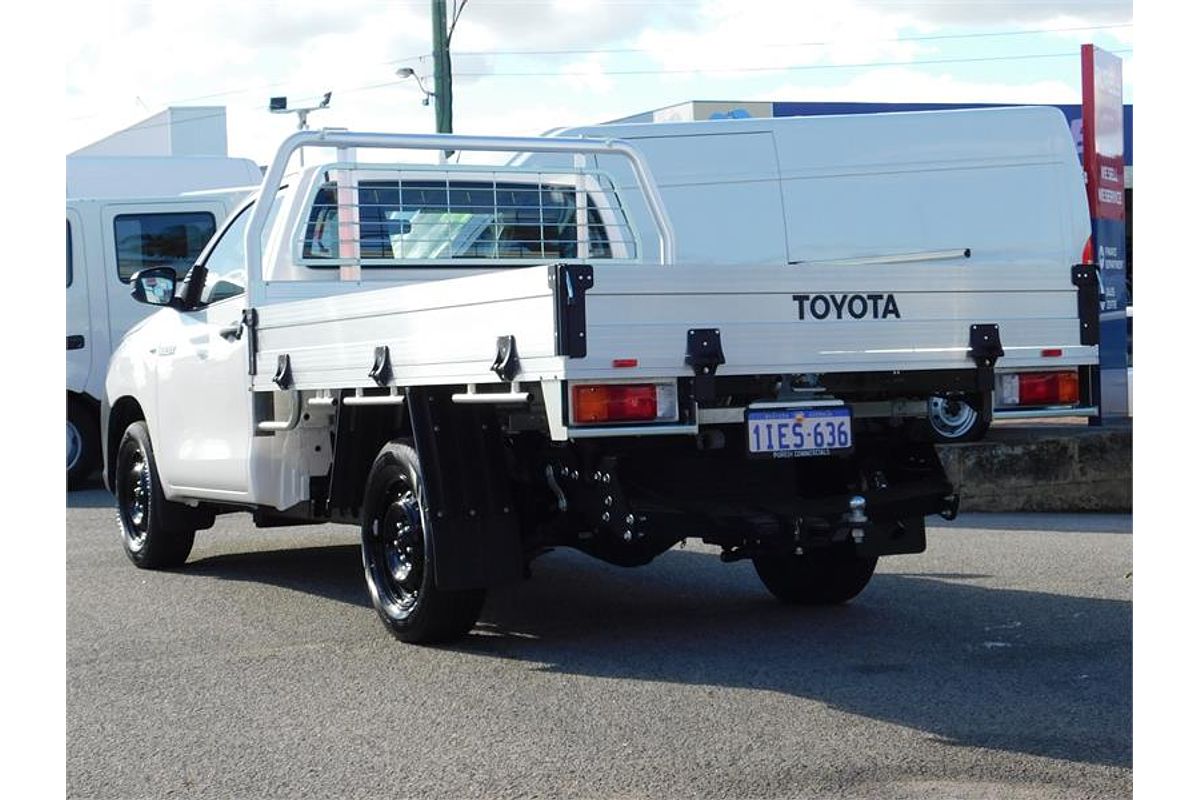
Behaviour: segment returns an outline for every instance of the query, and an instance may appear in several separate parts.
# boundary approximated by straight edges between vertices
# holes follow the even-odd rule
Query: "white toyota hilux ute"
[[[557,546],[573,547],[620,566],[642,565],[689,536],[720,546],[723,561],[750,558],[768,591],[790,604],[847,602],[867,585],[879,556],[923,551],[926,515],[954,516],[958,500],[930,441],[917,440],[905,420],[925,415],[929,394],[989,388],[998,362],[1035,360],[1050,349],[1090,387],[1097,358],[1095,268],[1073,262],[1087,235],[1074,221],[1086,198],[1068,131],[1043,130],[1046,146],[1032,156],[979,167],[963,158],[957,189],[965,206],[991,187],[971,178],[1016,169],[1067,209],[1056,218],[1057,239],[1035,250],[975,246],[928,219],[931,248],[833,262],[784,260],[729,269],[719,263],[677,263],[675,236],[653,176],[636,147],[618,140],[301,132],[284,141],[254,198],[227,220],[182,282],[168,269],[144,269],[132,281],[136,298],[165,307],[124,338],[109,366],[103,412],[106,484],[115,493],[126,553],[139,568],[178,567],[217,514],[246,510],[258,527],[342,521],[360,526],[366,583],[381,620],[401,640],[427,643],[463,635],[475,625],[488,588],[524,577],[531,559]],[[415,149],[569,155],[564,165],[494,167],[366,162],[357,156]],[[336,158],[287,175],[289,159],[302,148],[337,148]],[[631,189],[591,163],[620,158],[635,179]],[[937,119],[930,118],[921,146],[936,150]],[[862,220],[863,249],[870,252],[871,220]]]

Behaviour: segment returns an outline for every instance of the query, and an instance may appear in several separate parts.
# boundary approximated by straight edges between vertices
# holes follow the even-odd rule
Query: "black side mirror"
[[[177,305],[175,295],[177,277],[174,269],[170,267],[154,267],[141,270],[134,274],[131,279],[132,286],[131,295],[138,302],[156,306],[172,306]]]

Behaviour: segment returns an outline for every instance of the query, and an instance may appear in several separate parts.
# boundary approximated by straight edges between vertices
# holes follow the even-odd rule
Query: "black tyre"
[[[991,424],[990,395],[971,394],[961,395],[931,396],[928,401],[928,429],[934,441],[940,443],[973,442],[983,438]]]
[[[67,484],[69,489],[80,488],[96,469],[99,463],[100,443],[98,424],[95,413],[84,402],[73,397],[68,397],[67,404]]]
[[[425,504],[423,479],[416,451],[407,441],[393,441],[384,446],[374,461],[366,483],[362,520],[362,552],[365,576],[373,605],[386,627],[400,640],[413,643],[433,643],[451,640],[466,635],[478,619],[485,597],[485,590],[445,591],[435,585],[432,566],[433,542],[436,531]]]
[[[876,566],[877,558],[858,558],[850,548],[815,550],[803,555],[789,554],[755,557],[753,561],[756,570],[765,587],[776,597],[784,603],[806,605],[834,605],[846,602],[858,595],[868,585]]]
[[[180,566],[185,563],[193,545],[196,530],[180,521],[188,517],[185,510],[177,508],[163,496],[147,426],[144,421],[136,421],[126,429],[117,451],[114,476],[114,486],[125,553],[135,565],[144,569],[166,569]]]

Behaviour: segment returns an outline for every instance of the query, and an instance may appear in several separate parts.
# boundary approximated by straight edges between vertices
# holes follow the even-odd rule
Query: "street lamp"
[[[431,97],[436,97],[436,93],[427,89],[423,83],[419,74],[409,67],[401,67],[396,70],[395,74],[402,79],[411,77],[415,79],[421,92],[423,93],[422,105],[428,106]]]

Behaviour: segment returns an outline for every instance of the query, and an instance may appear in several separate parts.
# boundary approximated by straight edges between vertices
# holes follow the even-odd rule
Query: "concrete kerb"
[[[982,442],[941,446],[937,449],[950,480],[960,488],[961,511],[1012,512],[1131,512],[1132,508],[1132,424],[1091,428],[1084,425],[996,425]]]

